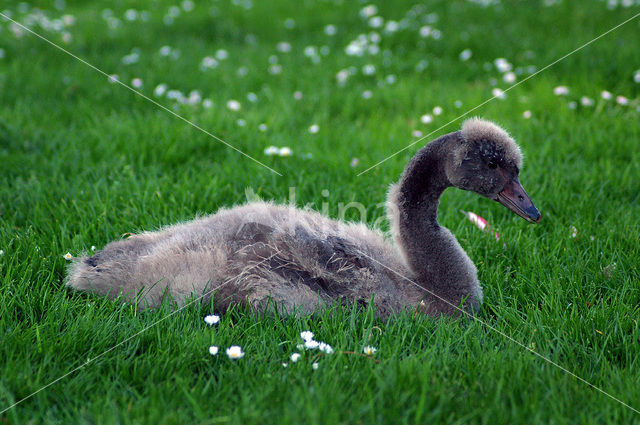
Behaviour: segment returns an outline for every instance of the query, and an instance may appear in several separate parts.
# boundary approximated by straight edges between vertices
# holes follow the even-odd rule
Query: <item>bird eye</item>
[[[494,162],[490,162],[487,164],[490,169],[493,169],[497,168],[497,164]]]

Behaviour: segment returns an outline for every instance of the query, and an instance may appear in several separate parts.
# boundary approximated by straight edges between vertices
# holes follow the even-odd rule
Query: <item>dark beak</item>
[[[531,223],[535,223],[539,222],[541,218],[541,214],[534,205],[522,186],[516,177],[509,181],[505,188],[493,199],[502,204],[518,215]]]

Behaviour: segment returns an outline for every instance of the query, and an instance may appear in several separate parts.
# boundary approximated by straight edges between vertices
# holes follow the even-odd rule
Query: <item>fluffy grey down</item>
[[[408,164],[399,182],[390,188],[387,205],[393,240],[361,224],[334,221],[317,212],[264,202],[256,202],[219,211],[212,215],[112,242],[92,257],[81,257],[70,266],[66,283],[72,288],[113,297],[123,295],[141,308],[158,306],[166,296],[182,304],[191,296],[199,296],[213,289],[203,300],[214,297],[217,310],[224,311],[232,304],[247,304],[262,312],[275,301],[279,309],[287,314],[314,312],[319,306],[336,302],[366,304],[373,298],[377,313],[383,317],[403,309],[416,309],[430,315],[456,314],[458,305],[472,312],[482,303],[482,291],[476,275],[476,268],[452,234],[437,223],[437,209],[440,196],[447,187],[455,186],[490,197],[504,188],[503,178],[486,171],[479,162],[489,157],[498,161],[505,173],[517,176],[522,160],[519,148],[506,132],[490,122],[475,119],[465,122],[462,130],[441,137],[422,148]]]

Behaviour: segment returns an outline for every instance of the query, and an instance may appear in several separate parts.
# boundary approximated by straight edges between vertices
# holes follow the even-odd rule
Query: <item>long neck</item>
[[[431,300],[430,309],[443,312],[456,311],[448,303],[459,304],[460,300],[468,296],[472,305],[477,306],[482,295],[476,276],[476,269],[453,235],[446,229],[440,226],[437,221],[437,213],[440,197],[446,188],[452,186],[446,175],[445,169],[452,142],[457,135],[453,133],[430,143],[416,154],[407,166],[399,183],[393,190],[390,206],[398,211],[392,212],[394,236],[405,257],[408,266],[412,270],[417,281],[424,289],[445,298],[448,302],[444,302],[436,297],[424,296]]]
[[[439,199],[446,188],[452,186],[446,177],[444,169],[445,156],[443,147],[447,139],[438,139],[420,150],[408,164],[397,187],[398,229],[397,241],[404,249],[410,267],[418,276],[428,271],[435,258],[429,254],[430,249],[425,250],[425,241],[431,245],[434,237],[439,239],[441,228],[437,221],[437,214]]]

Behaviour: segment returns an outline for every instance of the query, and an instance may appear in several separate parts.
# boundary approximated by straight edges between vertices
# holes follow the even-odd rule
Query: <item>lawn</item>
[[[640,55],[640,17],[633,20],[502,95],[502,91],[640,12],[638,1],[403,1],[367,3],[352,1],[104,1],[57,0],[22,3],[0,0],[0,11],[33,30],[267,166],[241,154],[0,16],[0,423],[64,423],[191,424],[407,423],[564,424],[640,423],[640,224]],[[247,201],[247,188],[261,198],[285,203],[295,191],[295,202],[340,217],[340,205],[355,201],[367,206],[364,218],[351,208],[344,218],[387,227],[382,206],[388,185],[398,179],[408,159],[428,141],[460,127],[461,120],[439,128],[495,95],[500,96],[471,113],[501,123],[520,144],[526,156],[520,179],[544,217],[538,225],[530,225],[496,203],[452,188],[444,194],[439,215],[477,265],[486,296],[478,318],[436,319],[403,313],[384,321],[371,312],[336,306],[310,318],[257,317],[237,308],[211,327],[202,320],[214,307],[196,303],[170,316],[171,306],[141,312],[124,303],[73,292],[65,287],[66,253],[77,256],[131,233],[154,229]],[[289,360],[306,329],[333,346],[333,355],[306,350],[295,364]],[[480,213],[501,235],[500,243],[467,220],[459,210]],[[229,345],[241,345],[246,356],[233,362],[223,352]],[[505,334],[567,370],[562,370],[507,338]],[[422,140],[370,170],[365,170],[426,135]],[[378,348],[372,356],[361,355],[365,345]],[[286,146],[290,155],[267,155]],[[209,355],[210,344],[222,348],[216,356]],[[612,397],[569,375],[568,370]],[[59,381],[5,410],[60,377]]]

